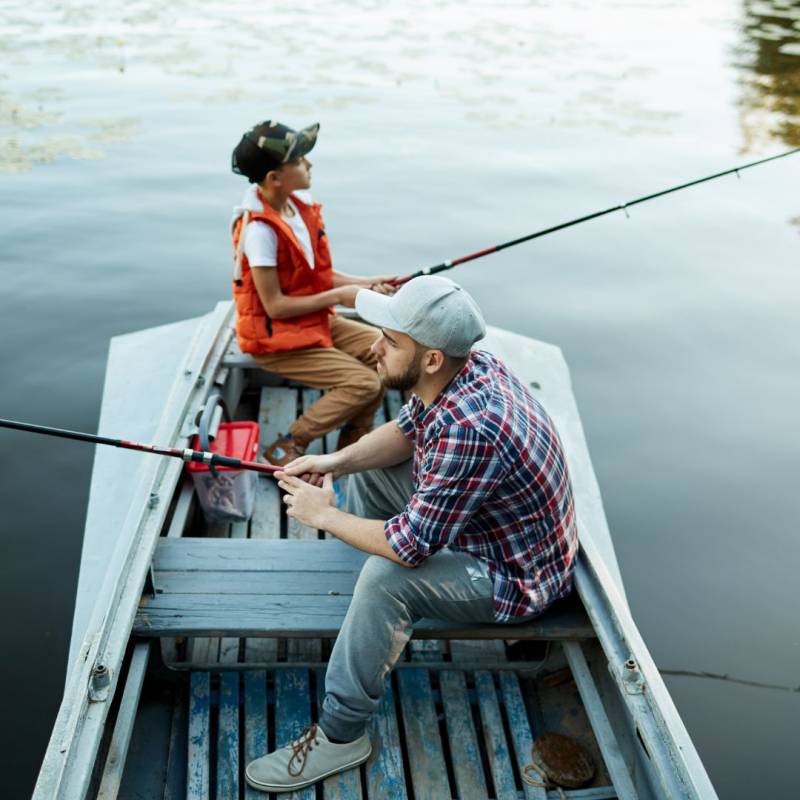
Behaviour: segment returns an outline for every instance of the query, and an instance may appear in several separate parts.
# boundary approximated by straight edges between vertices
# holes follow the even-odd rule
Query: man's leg
[[[393,467],[364,471],[347,476],[347,489],[345,511],[361,518],[387,520],[401,511],[407,504],[413,493],[413,481],[412,477],[413,461],[409,459]]]
[[[467,554],[446,549],[435,554],[417,568],[408,568],[380,556],[371,556],[365,563],[357,582],[352,600],[329,661],[326,678],[326,693],[320,725],[329,739],[345,742],[354,741],[364,734],[368,720],[383,696],[385,677],[400,656],[411,635],[413,623],[422,618],[432,618],[466,622],[494,622],[493,585],[483,562]]]

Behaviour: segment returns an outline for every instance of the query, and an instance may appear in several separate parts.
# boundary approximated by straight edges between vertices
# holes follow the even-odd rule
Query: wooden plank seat
[[[337,540],[258,540],[248,539],[164,538],[159,542],[153,561],[155,595],[144,593],[134,624],[133,634],[141,636],[221,636],[293,638],[335,638],[342,624],[359,571],[367,556]],[[574,640],[593,638],[594,631],[576,596],[561,601],[533,621],[512,625],[478,624],[470,626],[437,620],[422,620],[415,628],[414,637],[430,639],[521,639]]]

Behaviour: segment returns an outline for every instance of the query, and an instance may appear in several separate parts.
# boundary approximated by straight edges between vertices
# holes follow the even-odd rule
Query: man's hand
[[[279,479],[278,486],[286,492],[283,500],[287,507],[287,515],[312,528],[325,528],[325,515],[331,507],[335,507],[335,495],[333,489],[333,477],[331,473],[325,473],[321,488],[294,476],[290,476],[283,472],[278,472],[275,476]]]
[[[340,476],[337,470],[339,466],[336,453],[327,455],[306,455],[295,459],[285,466],[283,473],[289,476],[298,477],[314,486],[319,487],[323,486],[323,476],[329,473],[334,479]]]

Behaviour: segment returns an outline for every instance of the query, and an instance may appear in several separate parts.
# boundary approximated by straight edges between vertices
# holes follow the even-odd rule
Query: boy
[[[232,154],[232,171],[247,177],[251,184],[240,207],[234,210],[233,239],[237,262],[233,291],[237,309],[236,330],[241,350],[254,356],[261,368],[326,392],[290,426],[289,431],[267,446],[262,456],[274,465],[283,466],[302,454],[312,440],[342,426],[338,447],[344,447],[371,430],[373,417],[384,393],[375,369],[376,359],[370,349],[378,334],[372,327],[337,316],[331,307],[337,304],[353,308],[356,291],[370,286],[384,294],[393,292],[388,276],[364,278],[334,272],[319,204],[314,203],[306,191],[311,185],[311,163],[306,157],[316,142],[319,124],[296,131],[275,121],[265,121],[246,132]]]

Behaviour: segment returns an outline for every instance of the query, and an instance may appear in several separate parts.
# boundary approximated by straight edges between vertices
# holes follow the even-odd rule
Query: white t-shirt
[[[275,267],[277,263],[277,235],[270,225],[260,220],[256,220],[249,223],[245,232],[245,243],[244,248],[248,263],[252,267]],[[305,254],[311,269],[315,268],[314,256],[309,232],[295,204],[289,198],[288,203],[295,213],[291,218],[282,217],[289,226],[296,240],[301,247]]]

